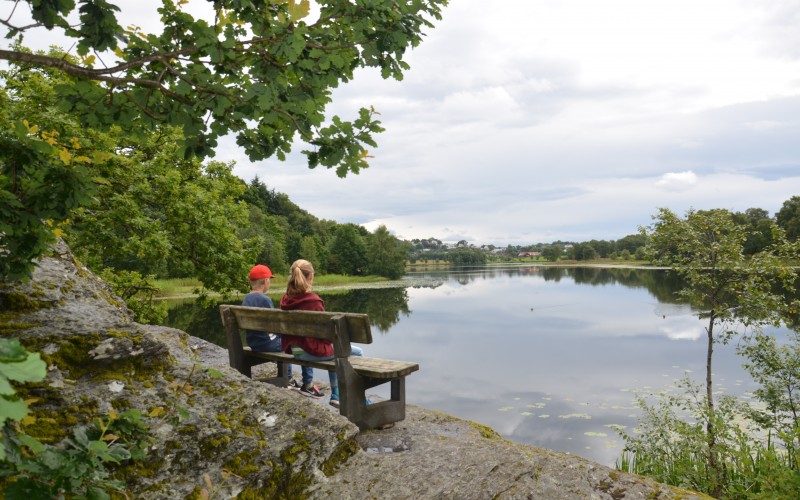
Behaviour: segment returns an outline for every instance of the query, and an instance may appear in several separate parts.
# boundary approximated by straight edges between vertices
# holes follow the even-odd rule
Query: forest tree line
[[[485,244],[477,247],[463,240],[451,246],[435,238],[409,240],[409,261],[413,263],[420,261],[445,261],[457,265],[475,264],[500,259],[529,258],[540,259],[553,262],[561,260],[585,261],[599,259],[629,260],[648,261],[645,251],[647,236],[641,231],[616,240],[602,240],[594,239],[582,242],[557,240],[549,243],[536,243],[528,245],[510,245],[499,247],[492,244]],[[748,255],[753,255],[766,249],[776,241],[772,231],[772,223],[784,230],[789,241],[796,241],[800,235],[800,196],[792,196],[773,217],[767,210],[759,208],[750,208],[742,212],[729,212],[733,222],[742,227],[747,235],[743,250]]]

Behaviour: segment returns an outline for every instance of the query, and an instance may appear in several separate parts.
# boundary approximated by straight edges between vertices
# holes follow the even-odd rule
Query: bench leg
[[[390,392],[391,396],[391,401],[399,402],[405,407],[405,376],[391,381],[391,388]]]
[[[406,406],[405,397],[405,378],[403,377],[389,381],[391,385],[390,390],[391,396],[390,400],[384,401],[370,405],[365,407],[365,413],[361,423],[356,423],[361,428],[379,428],[385,425],[401,421],[405,419],[405,410]]]
[[[284,388],[288,386],[288,368],[291,363],[287,363],[280,361],[275,361],[277,368],[277,373],[275,377],[268,377],[260,379],[262,381],[280,387]]]
[[[361,427],[359,424],[360,416],[362,416],[366,407],[366,388],[361,377],[354,371],[347,358],[336,358],[336,368],[339,386],[340,404],[340,414],[344,416]]]
[[[405,420],[405,377],[391,380],[377,379],[359,376],[345,358],[337,358],[337,374],[339,378],[340,406],[340,413],[354,423],[362,430],[379,428],[385,425]],[[390,389],[391,400],[366,405],[366,389],[388,382],[392,385]]]
[[[236,369],[241,373],[249,378],[252,378],[252,374],[251,369],[252,365],[245,360],[243,355],[238,359],[234,359],[234,355],[230,355],[230,365]]]

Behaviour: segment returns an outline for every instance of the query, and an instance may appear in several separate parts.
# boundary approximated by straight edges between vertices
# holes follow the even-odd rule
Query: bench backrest
[[[234,321],[238,329],[250,330],[323,339],[336,343],[340,341],[367,344],[373,343],[368,315],[355,313],[305,311],[286,311],[278,309],[227,305],[223,305],[219,308],[227,330],[229,322]]]

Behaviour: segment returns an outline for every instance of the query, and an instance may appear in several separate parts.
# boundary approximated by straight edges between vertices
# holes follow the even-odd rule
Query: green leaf
[[[295,22],[303,18],[308,16],[310,12],[310,4],[309,0],[289,0],[288,5],[288,10],[290,19]]]
[[[0,395],[9,396],[15,395],[15,390],[9,381],[26,382],[41,381],[46,374],[46,365],[40,358],[38,353],[32,354],[25,350],[17,339],[0,339]],[[7,414],[4,418],[13,418],[11,414]],[[12,402],[17,398],[11,398]],[[12,406],[16,407],[16,403]]]
[[[94,486],[89,486],[87,489],[87,500],[108,500],[111,498],[107,492],[101,488]]]
[[[31,451],[35,454],[41,453],[45,448],[43,444],[36,439],[26,434],[18,434],[17,436],[21,443],[31,449]]]
[[[88,444],[88,450],[95,454],[104,461],[118,462],[115,456],[110,453],[108,445],[102,441],[90,441]]]
[[[177,410],[181,420],[185,420],[189,419],[190,415],[186,407],[179,407],[178,410]]]
[[[87,431],[86,427],[78,427],[73,430],[73,436],[79,446],[86,448],[89,446],[89,439],[87,435]]]
[[[0,427],[2,427],[7,419],[8,420],[19,421],[27,415],[27,406],[25,402],[16,398],[12,399],[7,399],[6,397],[0,396]]]
[[[46,374],[46,363],[42,361],[39,354],[35,353],[28,356],[25,360],[17,362],[0,362],[0,375],[12,381],[25,382],[37,382],[42,380]]]
[[[131,452],[119,444],[116,444],[109,447],[108,455],[113,457],[113,461],[118,463],[122,461],[127,460],[131,458]]]
[[[0,396],[10,396],[15,394],[15,390],[8,380],[8,379],[3,376],[0,376]]]
[[[16,362],[23,361],[29,354],[17,339],[0,339],[0,363],[7,362]]]

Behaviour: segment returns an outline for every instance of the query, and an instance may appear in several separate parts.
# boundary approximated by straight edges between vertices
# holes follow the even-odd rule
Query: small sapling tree
[[[793,289],[796,279],[796,270],[787,263],[798,256],[797,245],[788,243],[782,230],[772,224],[772,245],[752,255],[746,255],[745,248],[747,237],[746,228],[736,223],[732,214],[725,210],[689,211],[684,219],[663,207],[654,218],[654,224],[641,230],[648,240],[646,251],[649,258],[655,264],[671,266],[685,280],[686,286],[678,292],[680,297],[690,303],[705,324],[706,351],[705,396],[700,402],[705,426],[705,457],[708,467],[708,492],[717,498],[724,494],[726,465],[720,455],[720,421],[716,413],[713,385],[713,354],[715,344],[727,342],[743,331],[759,331],[766,325],[779,325],[790,307],[781,290]]]

